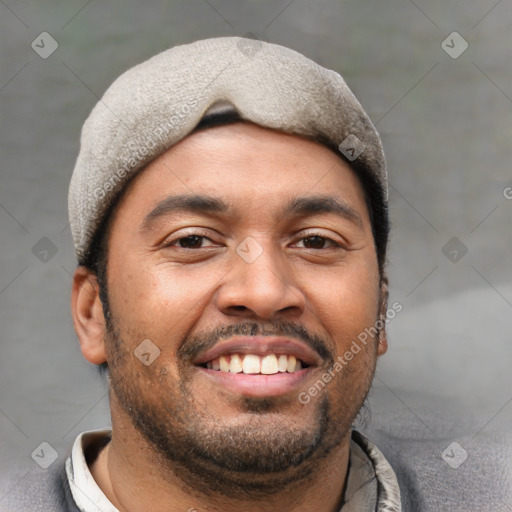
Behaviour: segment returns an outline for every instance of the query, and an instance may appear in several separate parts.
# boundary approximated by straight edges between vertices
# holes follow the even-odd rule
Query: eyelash
[[[207,233],[197,232],[193,232],[185,236],[181,236],[172,240],[163,247],[175,247],[184,250],[188,251],[192,250],[203,249],[203,247],[195,248],[176,247],[175,244],[182,240],[192,237],[198,237],[206,239],[213,242]],[[319,233],[311,232],[313,233],[308,233],[304,236],[303,236],[298,240],[303,240],[313,238],[319,238],[328,242],[331,242],[334,246],[334,248],[342,248],[342,245],[338,243],[331,238],[324,236]],[[313,249],[311,250],[325,250],[328,248]]]

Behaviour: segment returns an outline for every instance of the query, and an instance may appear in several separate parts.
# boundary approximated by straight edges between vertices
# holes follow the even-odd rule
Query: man
[[[371,386],[377,359],[387,351],[385,325],[402,306],[387,308],[386,250],[388,233],[386,166],[379,135],[341,77],[289,49],[242,38],[216,38],[173,48],[127,71],[110,87],[86,121],[69,192],[70,220],[78,263],[72,287],[72,316],[84,357],[108,375],[112,428],[79,434],[65,463],[30,471],[2,498],[2,511],[170,511],[316,511],[498,512],[511,510],[510,443],[482,431],[465,435],[457,417],[439,408],[428,420],[437,430],[405,421],[392,406],[386,424],[365,425],[366,437],[352,427]],[[465,446],[467,461],[455,461]]]
[[[73,278],[72,316],[84,358],[109,372],[112,429],[80,434],[66,463],[67,509],[86,511],[317,511],[401,511],[400,489],[394,472],[375,444],[351,427],[370,389],[377,359],[387,351],[385,328],[387,306],[386,249],[388,231],[386,167],[380,139],[366,114],[338,74],[323,68],[295,52],[279,46],[237,38],[216,38],[170,49],[123,74],[104,95],[84,125],[80,152],[69,189],[70,220],[79,265]]]

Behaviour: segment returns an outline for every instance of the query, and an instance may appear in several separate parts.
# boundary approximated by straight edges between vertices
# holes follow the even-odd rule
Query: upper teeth
[[[262,356],[251,354],[230,354],[232,355],[221,356],[206,363],[207,368],[224,372],[251,374],[265,374],[267,375],[287,372],[292,373],[302,369],[302,362],[293,355],[282,355],[271,354]]]

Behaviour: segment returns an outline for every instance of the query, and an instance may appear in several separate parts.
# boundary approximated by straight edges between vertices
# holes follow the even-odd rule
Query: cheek
[[[152,339],[162,350],[172,344],[174,349],[198,320],[212,291],[222,274],[198,267],[193,269],[173,268],[168,264],[146,266],[140,261],[132,262],[127,258],[118,272],[112,272],[112,278],[109,282],[109,294],[113,316],[125,336]]]
[[[380,291],[378,275],[373,266],[362,263],[330,272],[323,276],[316,276],[315,285],[310,287],[310,295],[311,301],[315,308],[315,313],[334,340],[336,340],[338,351],[344,350],[344,346],[366,329],[374,325],[378,318],[379,310],[379,295]]]

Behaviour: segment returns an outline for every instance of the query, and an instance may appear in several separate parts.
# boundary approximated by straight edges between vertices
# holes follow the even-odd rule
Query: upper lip
[[[320,362],[320,355],[301,341],[292,338],[269,336],[239,336],[224,341],[218,342],[215,346],[199,355],[194,361],[194,365],[200,365],[224,355],[235,354],[252,354],[264,356],[270,354],[280,355],[281,354],[292,355],[303,362],[310,366],[317,366]]]

